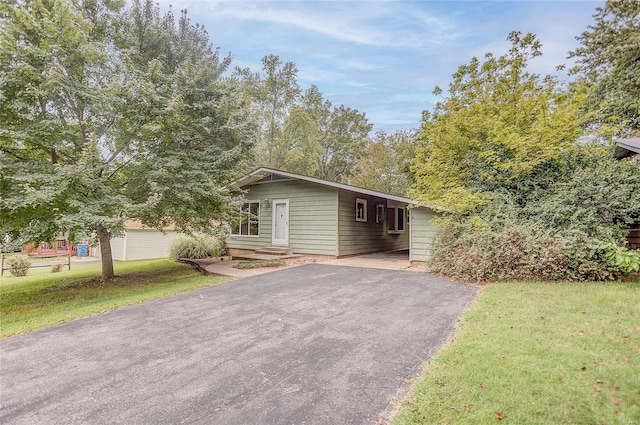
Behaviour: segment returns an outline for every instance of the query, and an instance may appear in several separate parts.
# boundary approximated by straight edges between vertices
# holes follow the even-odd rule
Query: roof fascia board
[[[356,193],[382,198],[389,199],[409,204],[417,204],[417,202],[408,198],[376,191],[361,188],[340,183],[332,182],[312,177],[291,173],[284,171],[266,168],[263,167],[256,170],[249,174],[247,178],[259,175],[263,178],[262,173],[272,173],[281,175],[292,179],[296,179],[336,188]],[[251,183],[242,179],[237,182],[241,186]]]
[[[618,146],[633,152],[640,153],[640,138],[633,138],[631,139],[623,139],[616,142]]]

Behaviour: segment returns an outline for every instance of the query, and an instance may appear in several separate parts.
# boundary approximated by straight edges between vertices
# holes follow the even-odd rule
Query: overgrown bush
[[[521,279],[552,280],[566,278],[567,260],[561,245],[551,237],[545,236],[537,229],[527,224],[511,224],[501,229],[495,229],[486,226],[480,227],[469,220],[455,221],[451,219],[445,222],[435,244],[429,264],[432,270],[466,281],[477,282]]]
[[[28,256],[24,255],[18,255],[7,258],[5,262],[10,272],[13,276],[18,277],[26,276],[28,271],[31,266]]]
[[[191,236],[184,235],[180,237],[173,242],[170,249],[170,258],[175,259],[181,258],[196,259],[200,259],[210,257],[216,257],[220,256],[222,251],[226,244],[226,239],[221,233],[213,235]]]
[[[565,178],[528,193],[511,193],[507,190],[493,192],[491,201],[474,215],[452,215],[440,221],[441,231],[432,250],[430,265],[433,270],[466,281],[493,281],[518,279],[567,280],[581,281],[588,280],[602,281],[615,279],[639,267],[640,255],[623,247],[628,226],[640,217],[640,168],[637,163],[626,160],[618,161],[603,156],[588,159]]]

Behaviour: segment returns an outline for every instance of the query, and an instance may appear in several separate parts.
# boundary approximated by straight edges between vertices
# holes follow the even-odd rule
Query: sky
[[[555,69],[558,64],[572,65],[566,54],[578,46],[576,38],[592,23],[595,9],[604,5],[603,1],[364,1],[259,1],[255,2],[194,0],[158,0],[162,11],[187,9],[191,22],[203,25],[209,33],[212,44],[224,54],[230,53],[233,58],[232,66],[247,67],[259,72],[262,57],[274,53],[284,62],[293,61],[298,69],[298,83],[304,89],[314,83],[335,106],[342,104],[365,113],[375,132],[381,130],[388,132],[418,128],[423,110],[432,110],[438,98],[431,93],[436,85],[446,90],[454,72],[474,56],[481,58],[488,52],[498,55],[505,54],[509,46],[506,38],[511,31],[534,32],[543,44],[543,56],[535,59],[530,66],[532,71],[543,75],[550,74],[566,78]]]

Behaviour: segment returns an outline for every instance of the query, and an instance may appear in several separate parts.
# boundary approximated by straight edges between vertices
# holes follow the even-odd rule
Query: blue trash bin
[[[88,256],[89,248],[88,244],[78,244],[77,247],[77,257],[86,257]]]

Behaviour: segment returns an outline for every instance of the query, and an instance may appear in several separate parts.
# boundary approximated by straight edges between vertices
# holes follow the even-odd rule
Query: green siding
[[[376,214],[376,204],[380,203],[386,206],[387,200],[383,198],[372,197],[347,191],[339,190],[339,206],[338,210],[339,222],[339,256],[386,251],[398,249],[407,249],[409,245],[409,234],[408,223],[405,224],[405,231],[400,234],[387,234],[386,223],[379,224],[375,222]],[[367,199],[367,222],[359,222],[355,220],[355,208],[356,198]]]
[[[429,257],[432,244],[435,237],[436,228],[431,222],[432,219],[437,217],[438,215],[428,208],[420,207],[410,209],[410,233],[410,261],[426,261]]]
[[[295,253],[330,255],[337,255],[336,247],[337,223],[336,213],[337,203],[337,189],[299,180],[286,180],[260,183],[242,188],[248,191],[244,198],[248,200],[261,200],[268,199],[270,202],[275,199],[289,200],[289,245]],[[237,236],[229,236],[227,243],[230,248],[257,249],[272,245],[272,220],[273,204],[266,208],[261,201],[259,232],[259,237]]]

